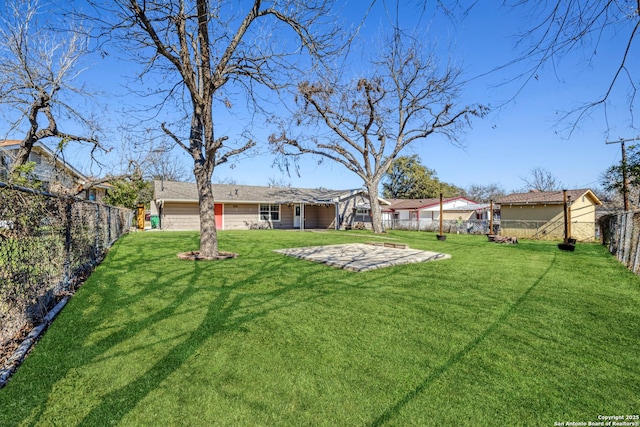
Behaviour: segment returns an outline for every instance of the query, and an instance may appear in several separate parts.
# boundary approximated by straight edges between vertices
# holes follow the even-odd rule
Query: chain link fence
[[[133,219],[133,211],[68,197],[60,197],[23,188],[10,187],[0,182],[0,348],[26,326],[38,323],[60,298],[73,292],[80,282],[104,256],[109,247],[123,234],[129,230]]]
[[[486,220],[472,220],[443,220],[443,233],[452,234],[497,234],[537,240],[562,240],[564,236],[564,221],[509,220],[494,220],[493,225],[493,231],[490,230],[490,222]],[[393,219],[383,221],[384,229],[392,229],[439,232],[440,228],[439,220],[426,219],[410,220]],[[571,235],[579,241],[593,241],[600,239],[600,228],[597,223],[589,222],[571,221]]]
[[[494,221],[493,226],[494,232],[490,233],[490,222],[487,220],[443,220],[443,233],[451,234],[496,234],[499,229],[499,222]],[[383,226],[385,229],[439,232],[440,228],[439,220],[425,219],[401,219],[383,220]]]
[[[635,273],[640,275],[640,212],[622,212],[620,213],[605,215],[599,219],[599,224],[602,231],[602,242],[617,259]]]

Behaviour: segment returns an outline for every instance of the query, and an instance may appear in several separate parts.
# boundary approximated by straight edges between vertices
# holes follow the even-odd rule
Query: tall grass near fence
[[[78,278],[86,274],[104,255],[106,251],[116,239],[129,229],[132,218],[129,210],[71,198],[63,198],[23,188],[11,187],[1,184],[0,192],[0,347],[26,325],[36,323],[47,313],[57,298],[73,290]]]

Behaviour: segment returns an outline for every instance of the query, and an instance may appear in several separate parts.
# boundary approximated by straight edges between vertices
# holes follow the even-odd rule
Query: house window
[[[369,209],[361,208],[357,208],[356,211],[356,216],[355,216],[357,221],[367,221],[369,216],[370,216],[370,211]]]
[[[29,157],[29,161],[30,161],[38,165],[42,164],[42,159],[40,155],[34,153],[30,153]]]
[[[280,222],[280,205],[274,204],[273,205],[269,204],[260,204],[260,210],[259,214],[260,216],[260,220],[267,221]]]
[[[9,165],[9,161],[8,156],[3,156],[5,155],[0,154],[0,179],[5,179],[8,177]]]
[[[96,194],[96,190],[94,189],[90,189],[88,190],[87,191],[87,200],[94,201],[98,200],[97,199]]]

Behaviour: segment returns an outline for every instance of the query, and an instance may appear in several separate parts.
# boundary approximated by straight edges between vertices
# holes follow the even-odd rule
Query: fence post
[[[112,210],[111,208],[107,208],[107,245],[111,245],[112,233]]]
[[[634,231],[634,235],[637,236],[635,240],[635,253],[633,265],[631,268],[634,273],[636,273],[640,254],[640,234],[635,233],[635,229]]]
[[[64,203],[65,213],[65,221],[64,225],[65,229],[65,252],[63,280],[63,286],[65,290],[68,290],[70,286],[71,276],[71,269],[72,225],[72,201],[67,198],[63,199]]]
[[[624,256],[623,263],[628,266],[630,262],[631,252],[631,246],[633,223],[633,212],[625,212],[624,215],[625,215],[624,244]]]
[[[614,232],[617,223],[621,222],[620,215],[614,216],[609,217],[609,252],[618,256],[618,250],[616,246],[616,238],[618,234],[616,230],[615,235]]]
[[[102,246],[101,241],[101,218],[100,205],[95,203],[95,235],[94,254],[94,258],[98,258]]]

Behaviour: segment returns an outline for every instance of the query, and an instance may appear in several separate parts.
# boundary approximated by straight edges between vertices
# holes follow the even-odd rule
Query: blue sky
[[[566,129],[573,121],[559,121],[560,113],[597,97],[606,90],[626,42],[624,38],[602,40],[597,56],[587,63],[589,49],[564,58],[555,69],[548,65],[515,96],[522,80],[507,85],[503,83],[521,73],[522,65],[478,77],[511,60],[520,53],[515,46],[516,35],[528,23],[521,12],[503,8],[495,2],[479,2],[466,18],[456,23],[429,10],[421,14],[412,1],[400,6],[400,24],[407,30],[417,27],[441,50],[443,58],[450,57],[453,62],[462,66],[465,78],[470,79],[463,94],[464,101],[491,105],[495,110],[484,119],[476,119],[460,140],[464,147],[455,146],[444,139],[435,137],[409,149],[405,154],[418,154],[425,166],[435,170],[441,180],[462,187],[478,184],[498,183],[508,191],[521,189],[532,168],[544,168],[566,186],[572,188],[599,187],[601,173],[621,158],[619,145],[606,145],[604,141],[638,136],[636,131],[628,127],[627,94],[617,94],[608,110],[608,124],[601,109],[581,121],[570,134]],[[267,177],[282,178],[295,186],[310,187],[321,185],[331,188],[361,187],[360,179],[339,165],[325,161],[320,166],[313,160],[306,161],[301,177],[282,177],[278,170],[271,168],[271,159],[266,157],[238,163],[234,169],[220,168],[217,172],[220,177],[232,177],[242,184],[264,184]],[[383,1],[377,1],[360,32],[361,42],[369,44],[388,23]],[[349,9],[349,17],[355,22],[361,19],[364,7]],[[635,68],[639,68],[637,47],[632,51]],[[352,54],[358,55],[357,47]]]
[[[565,128],[574,122],[559,122],[560,112],[594,99],[606,90],[625,43],[624,34],[617,39],[605,33],[595,57],[590,55],[589,47],[564,58],[554,67],[547,65],[518,93],[522,80],[509,84],[504,83],[521,73],[523,64],[487,74],[493,69],[508,62],[518,55],[515,35],[530,23],[521,12],[500,7],[498,1],[480,1],[464,19],[453,21],[431,10],[421,11],[418,1],[404,2],[396,9],[396,2],[378,0],[365,20],[351,53],[352,69],[345,69],[345,76],[355,77],[367,67],[363,60],[371,54],[370,48],[388,27],[388,19],[399,12],[398,22],[407,31],[417,30],[424,35],[424,41],[435,44],[442,60],[449,59],[464,69],[464,79],[469,79],[462,93],[462,103],[479,103],[492,106],[494,111],[483,119],[474,119],[472,127],[459,137],[463,147],[455,146],[443,138],[434,137],[412,147],[402,154],[418,154],[425,166],[435,170],[440,180],[462,187],[478,184],[498,183],[507,191],[521,189],[532,168],[545,168],[568,188],[598,187],[602,172],[620,159],[620,145],[605,145],[606,140],[636,137],[638,132],[630,128],[625,87],[616,91],[611,99],[606,122],[603,110],[598,110],[578,123],[578,127],[569,134]],[[266,137],[274,130],[263,123],[254,123],[254,131],[263,145],[258,154],[218,167],[213,175],[219,179],[232,179],[239,184],[266,185],[270,178],[287,182],[296,187],[357,188],[362,186],[361,179],[340,165],[325,161],[320,165],[314,157],[302,161],[301,176],[287,176],[275,167],[266,147]],[[110,104],[104,108],[107,124],[117,124],[119,106],[140,101],[123,90],[124,77],[136,70],[133,65],[110,58],[94,58],[82,76],[88,87],[103,92],[102,102]],[[352,0],[345,4],[343,15],[346,25],[356,26],[363,18],[368,2]],[[234,116],[243,117],[242,112],[232,111],[232,115],[224,117],[216,123],[218,133],[228,131],[230,138],[238,137],[239,128],[231,124]],[[79,152],[69,152],[69,160],[82,170],[89,171],[85,156]],[[177,151],[172,155],[190,171],[192,161],[186,153]],[[632,46],[630,69],[640,69],[638,46]],[[112,131],[105,142],[117,147],[124,135]],[[117,163],[120,156],[113,155],[110,162]]]

